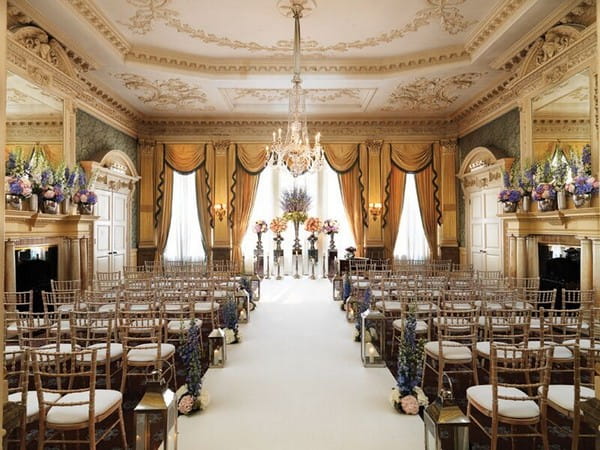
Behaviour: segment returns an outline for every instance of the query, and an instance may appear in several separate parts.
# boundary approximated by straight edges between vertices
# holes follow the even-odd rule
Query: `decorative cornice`
[[[585,119],[578,119],[558,118],[556,119],[534,119],[532,129],[534,142],[537,139],[544,138],[553,140],[569,138],[591,139],[591,130],[589,118]]]
[[[70,5],[73,9],[90,23],[96,31],[100,33],[117,51],[123,55],[127,54],[130,50],[131,46],[127,41],[98,10],[94,5],[87,0],[62,0]]]
[[[233,139],[240,136],[250,141],[265,142],[269,140],[273,129],[284,126],[284,122],[271,120],[176,120],[166,118],[160,119],[143,120],[140,124],[140,135],[155,139],[173,137],[194,137],[203,136],[208,137],[212,140]],[[456,131],[452,122],[444,119],[408,119],[406,120],[338,120],[312,121],[307,125],[312,129],[317,129],[329,140],[343,139],[348,137],[369,139],[373,136],[383,137],[396,136],[414,136],[441,137],[455,135]]]
[[[23,120],[10,120],[6,122],[6,128],[7,142],[42,141],[63,141],[63,121]]]

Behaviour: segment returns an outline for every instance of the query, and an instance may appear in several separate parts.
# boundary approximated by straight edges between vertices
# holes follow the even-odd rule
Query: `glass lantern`
[[[161,449],[168,450],[177,450],[177,418],[178,414],[176,396],[174,392],[169,390],[159,372],[153,372],[151,380],[147,382],[146,391],[144,395],[134,410],[134,418],[136,434],[136,439],[135,450],[148,450],[156,447],[152,439],[155,430],[160,429],[163,440]]]
[[[361,357],[364,367],[385,367],[384,353],[385,347],[384,348],[385,336],[384,332],[385,318],[384,314],[378,311],[372,311],[369,309],[361,314]]]
[[[332,279],[332,297],[334,301],[343,300],[343,288],[344,280],[342,276],[340,275],[334,275]]]
[[[236,301],[238,312],[238,323],[248,323],[250,314],[250,299],[249,294],[245,291],[240,289],[236,293]]]
[[[208,337],[209,361],[209,367],[216,368],[222,368],[225,366],[226,358],[226,342],[225,333],[223,329],[219,328],[212,330]]]
[[[442,389],[437,399],[425,409],[424,415],[425,437],[425,450],[469,450],[469,426],[470,422],[469,418],[465,416],[459,406],[455,403],[451,386],[449,390]],[[447,380],[447,374],[443,374]]]

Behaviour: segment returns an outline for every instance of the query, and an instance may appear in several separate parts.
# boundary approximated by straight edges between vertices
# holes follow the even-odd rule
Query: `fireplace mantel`
[[[505,230],[508,235],[512,234],[519,235],[556,235],[584,236],[590,238],[600,238],[600,207],[589,207],[585,208],[559,210],[547,212],[511,213],[505,213],[500,216],[505,223]]]
[[[82,234],[91,237],[93,222],[99,217],[90,215],[45,214],[40,212],[26,211],[11,211],[7,210],[5,214],[5,238],[15,240],[40,236],[55,237],[81,237]]]

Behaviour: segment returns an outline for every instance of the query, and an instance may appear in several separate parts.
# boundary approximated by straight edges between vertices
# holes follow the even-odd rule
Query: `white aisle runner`
[[[267,280],[263,282],[261,299],[248,324],[241,326],[243,343],[228,347],[228,360],[225,369],[209,369],[204,379],[204,386],[211,395],[211,403],[207,410],[190,417],[181,416],[179,420],[179,450],[365,450],[371,448],[380,450],[423,449],[423,421],[417,416],[398,415],[387,401],[395,380],[386,368],[363,368],[360,361],[360,346],[353,341],[352,325],[346,322],[337,302],[331,301],[331,284],[326,280],[295,280],[288,278],[281,281]]]

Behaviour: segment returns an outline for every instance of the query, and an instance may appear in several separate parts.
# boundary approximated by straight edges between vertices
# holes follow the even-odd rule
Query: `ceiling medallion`
[[[324,164],[324,153],[320,143],[320,133],[316,133],[314,147],[310,145],[306,115],[306,100],[305,93],[302,87],[300,73],[300,19],[303,13],[305,0],[289,0],[289,5],[293,12],[294,24],[294,73],[292,79],[292,87],[289,92],[289,111],[287,131],[284,139],[281,128],[273,134],[273,141],[270,147],[266,147],[266,165],[286,169],[295,177],[308,173],[313,173],[321,169]],[[279,0],[278,5],[283,2]]]
[[[419,78],[412,82],[407,84],[397,86],[387,102],[389,106],[382,108],[383,111],[397,111],[406,109],[413,110],[435,110],[447,108],[458,99],[458,95],[452,95],[451,92],[466,89],[472,86],[475,81],[485,75],[481,73],[465,73],[444,79],[440,78],[427,79],[423,77]]]
[[[124,82],[124,86],[129,90],[136,91],[137,98],[146,105],[160,111],[181,109],[192,111],[209,111],[214,109],[214,107],[206,105],[207,101],[206,93],[196,86],[191,85],[179,79],[171,78],[173,79],[151,81],[140,75],[124,73],[113,74],[114,77]]]
[[[350,50],[358,50],[388,44],[433,23],[437,18],[442,29],[451,36],[465,31],[476,22],[467,20],[458,7],[468,0],[426,0],[427,6],[417,11],[411,21],[399,28],[390,30],[374,36],[347,42],[343,41],[331,44],[321,44],[314,40],[302,41],[303,50],[313,56],[329,52],[346,52]],[[206,44],[253,52],[263,51],[270,52],[293,52],[293,42],[286,40],[281,40],[271,45],[265,45],[254,42],[246,42],[217,35],[183,22],[179,12],[167,7],[173,0],[125,0],[131,5],[137,8],[134,15],[125,22],[119,22],[134,33],[144,35],[152,31],[155,22],[160,22],[167,27],[174,29],[179,33],[185,34]],[[277,5],[281,13],[288,17],[292,17],[292,0],[279,0]],[[304,18],[315,9],[316,5],[315,0],[297,0],[302,4]]]

